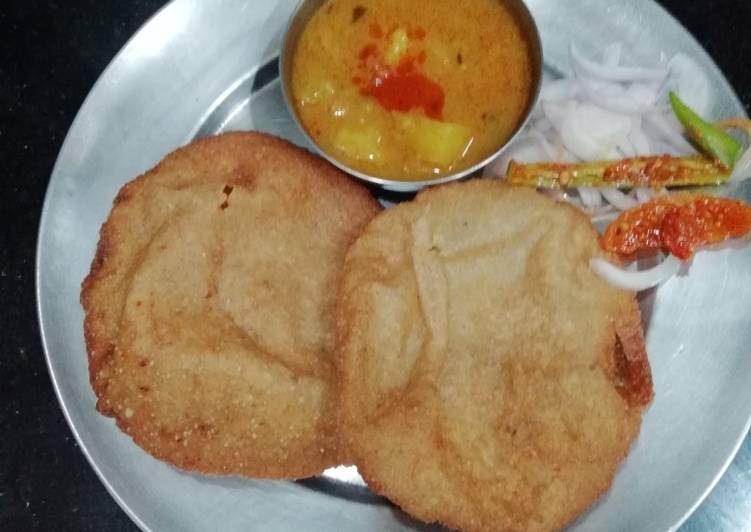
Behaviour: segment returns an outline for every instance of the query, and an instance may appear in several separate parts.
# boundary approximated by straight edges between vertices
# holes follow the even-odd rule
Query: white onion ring
[[[602,197],[600,192],[597,188],[589,187],[579,187],[578,190],[582,203],[586,207],[592,209],[599,207],[602,203]]]
[[[652,153],[649,140],[642,128],[642,119],[639,117],[631,117],[631,129],[628,136],[638,155],[644,155]]]
[[[604,94],[595,87],[591,80],[584,78],[579,78],[578,80],[583,94],[591,101],[604,109],[618,113],[638,116],[653,111],[655,107],[654,102],[650,103],[637,102],[631,98],[623,91],[619,94]]]
[[[654,287],[670,278],[677,273],[682,263],[680,259],[672,255],[668,255],[660,264],[648,269],[634,272],[625,270],[601,258],[597,257],[590,259],[590,268],[600,277],[616,287],[627,290],[635,291],[639,291]]]
[[[607,46],[603,51],[603,64],[608,67],[617,67],[620,63],[621,56],[623,46],[621,42],[614,42]]]
[[[635,189],[636,199],[639,204],[645,203],[651,200],[654,196],[652,189],[648,187],[641,187]]]
[[[552,125],[555,130],[560,134],[564,122],[567,116],[571,111],[571,107],[576,105],[571,101],[564,103],[560,103],[551,101],[543,100],[541,104],[544,114],[547,119]]]
[[[574,99],[578,96],[579,87],[575,79],[568,78],[562,78],[549,82],[542,87],[540,93],[540,100],[544,101],[561,103],[565,104]]]
[[[529,134],[530,138],[536,140],[544,152],[547,159],[550,160],[555,160],[555,151],[545,136],[541,131],[534,129],[530,129]]]
[[[630,209],[638,206],[638,202],[633,198],[614,187],[601,188],[600,191],[607,201],[616,208],[622,211]]]
[[[657,136],[669,144],[675,149],[677,153],[683,153],[683,154],[695,152],[694,148],[685,138],[681,132],[682,130],[677,124],[677,119],[668,115],[654,114],[645,114],[643,117],[643,127],[653,129]]]
[[[576,72],[593,78],[611,81],[629,82],[638,81],[661,81],[666,77],[669,71],[665,68],[624,67],[622,66],[610,67],[606,65],[602,65],[590,60],[583,56],[576,46],[572,43],[570,46],[570,55],[572,62],[572,66]]]
[[[618,153],[620,154],[620,158],[627,158],[636,157],[638,154],[637,150],[630,138],[630,132],[623,137],[621,141],[617,146]]]
[[[562,125],[560,132],[564,146],[573,154],[583,160],[592,160],[617,158],[616,147],[622,144],[631,129],[631,123],[628,117],[609,111],[587,102],[570,109]]]
[[[618,218],[619,211],[616,210],[611,206],[603,208],[597,210],[599,211],[591,215],[591,220],[593,224],[601,224],[608,225]]]

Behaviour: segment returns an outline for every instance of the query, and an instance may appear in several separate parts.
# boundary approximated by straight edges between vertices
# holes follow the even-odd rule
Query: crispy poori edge
[[[609,489],[622,461],[627,455],[640,430],[642,413],[653,398],[652,377],[646,350],[640,312],[634,293],[619,290],[616,298],[622,311],[612,321],[613,330],[612,341],[603,348],[599,364],[625,402],[626,420],[629,443],[622,454],[602,476],[595,498],[583,497],[561,516],[555,528],[562,528],[582,514]],[[352,314],[345,287],[345,277],[349,269],[349,256],[355,248],[356,240],[348,250],[342,278],[338,290],[336,312],[336,328],[338,351],[337,361],[342,385],[340,389],[339,432],[361,475],[372,491],[389,498],[389,491],[370,467],[370,461],[358,449],[356,423],[359,418],[358,412],[351,412],[345,389],[351,382],[351,368],[347,353],[353,329],[357,329],[357,320],[352,326]],[[497,190],[508,190],[513,187],[496,181],[482,180],[473,180],[446,184],[420,191],[412,202],[398,205],[388,211],[414,209],[428,201],[431,195],[439,191],[468,186],[497,193]],[[439,522],[453,529],[465,529],[468,520],[460,515],[439,515],[424,511],[419,503],[420,493],[413,498],[393,502],[407,513],[426,522]],[[599,235],[588,217],[574,206],[563,202],[554,202],[570,211],[581,223],[585,222],[595,239],[599,239]],[[387,211],[376,217],[363,229],[359,238],[367,234]],[[480,527],[472,530],[496,530],[497,523],[487,527]],[[356,353],[358,359],[366,353]],[[539,194],[532,190],[528,194]]]
[[[197,150],[205,157],[216,149],[226,149],[226,142],[241,148],[242,157],[250,157],[249,153],[260,148],[269,148],[281,161],[293,157],[305,167],[307,172],[336,190],[337,194],[346,199],[350,212],[360,214],[366,222],[383,209],[367,189],[319,157],[283,139],[259,132],[231,132],[196,140],[169,153],[157,165],[122,186],[113,201],[112,207],[99,232],[99,239],[90,270],[81,283],[80,302],[84,311],[84,337],[89,365],[89,379],[97,400],[96,408],[103,415],[114,418],[118,427],[142,447],[144,442],[137,429],[105,404],[109,377],[101,373],[111,362],[114,353],[121,315],[114,320],[107,317],[102,309],[97,309],[97,299],[108,294],[100,294],[101,283],[109,277],[117,277],[118,269],[110,260],[118,258],[116,218],[134,199],[149,179],[157,179],[166,166],[193,156]],[[203,463],[203,467],[183,457],[177,459],[165,447],[158,449],[148,445],[148,452],[158,458],[181,468],[212,474],[240,474],[281,478],[303,478],[319,473],[323,468],[339,464],[339,460],[330,460],[321,466],[307,463],[290,466],[295,472],[279,471],[275,464],[260,473],[257,468],[245,471]],[[335,405],[338,392],[338,375],[335,370],[331,375]],[[349,244],[354,241],[366,224],[361,222],[361,227],[353,228]],[[342,271],[340,266],[336,276],[341,279]],[[119,308],[124,304],[124,300],[118,303]]]
[[[371,469],[367,455],[360,452],[357,443],[357,436],[364,419],[353,407],[353,403],[345,390],[345,386],[352,388],[352,393],[356,395],[357,382],[353,382],[351,363],[346,352],[350,348],[352,336],[362,334],[364,323],[368,321],[368,313],[352,312],[349,295],[345,285],[347,275],[350,270],[349,256],[354,251],[358,241],[372,230],[379,222],[380,217],[390,213],[402,211],[413,211],[421,208],[416,201],[424,192],[420,191],[414,200],[398,204],[377,215],[364,227],[357,239],[353,241],[347,252],[337,290],[335,313],[335,329],[337,348],[336,357],[339,383],[338,398],[339,402],[338,415],[338,431],[344,450],[352,464],[356,465],[359,473],[371,491],[390,500],[396,506],[409,515],[424,522],[437,523],[439,519],[424,515],[419,506],[415,506],[411,501],[394,501],[389,498],[390,491],[380,480],[376,472]],[[443,523],[459,531],[461,521]],[[360,360],[367,354],[361,351],[352,355]],[[415,493],[415,498],[419,500],[421,495]]]
[[[379,223],[380,218],[388,213],[399,212],[403,210],[412,210],[416,208],[414,200],[397,204],[390,208],[379,213],[374,217],[363,227],[358,235],[350,244],[343,260],[339,278],[336,289],[336,298],[334,312],[334,332],[336,341],[335,364],[338,384],[337,395],[338,402],[337,417],[338,432],[343,449],[353,463],[357,463],[357,458],[352,433],[357,433],[357,427],[362,420],[358,414],[351,409],[352,404],[344,394],[344,387],[351,384],[351,375],[350,366],[346,352],[350,343],[351,334],[360,334],[365,328],[356,324],[351,327],[350,322],[353,317],[358,317],[358,323],[367,322],[367,317],[363,318],[358,314],[350,311],[349,294],[346,289],[346,279],[350,270],[350,255],[355,249],[360,239],[370,232],[374,226]],[[371,487],[371,484],[361,470],[361,475]]]
[[[624,308],[612,319],[614,330],[613,349],[607,351],[602,364],[603,368],[613,384],[630,408],[635,408],[641,411],[650,404],[654,394],[650,365],[647,354],[640,309],[636,299],[636,293],[612,287],[620,296],[619,305]],[[585,223],[595,238],[599,242],[601,237],[587,215],[578,208],[567,202],[556,201],[540,194],[547,201],[553,202],[569,210],[581,223]],[[598,256],[614,262],[621,261],[618,257],[608,254],[600,248]]]
[[[618,302],[624,309],[613,319],[614,335],[614,348],[605,354],[603,368],[614,385],[629,406],[640,410],[649,405],[654,395],[653,390],[651,371],[647,354],[640,311],[635,293],[611,287],[611,289],[618,292],[623,300]],[[580,224],[586,226],[598,243],[600,236],[589,217],[578,208],[567,202],[556,201],[527,188],[519,188],[530,194],[568,210]],[[484,183],[493,183],[503,189],[508,190],[515,187],[496,181],[485,180]],[[599,256],[611,261],[619,261],[617,257],[611,256],[600,250]]]
[[[156,170],[151,170],[123,186],[118,192],[113,202],[113,206],[99,233],[99,239],[90,270],[81,284],[80,302],[84,311],[84,336],[89,364],[89,376],[91,385],[97,397],[97,410],[104,415],[111,417],[115,416],[114,411],[106,407],[102,398],[106,392],[107,380],[100,374],[111,358],[115,347],[115,342],[107,327],[117,325],[104,323],[106,319],[101,310],[97,314],[93,308],[101,279],[112,274],[108,260],[112,254],[116,253],[115,232],[115,222],[113,218],[113,212],[121,205],[130,201],[132,197],[132,189],[137,188],[142,180]]]
[[[651,371],[647,355],[641,320],[641,313],[634,294],[618,290],[623,294],[630,294],[630,298],[619,306],[626,308],[612,321],[613,330],[612,339],[603,350],[599,365],[626,404],[626,416],[625,420],[628,444],[607,473],[602,476],[602,482],[598,489],[598,494],[592,499],[582,499],[577,507],[572,506],[568,514],[561,518],[555,528],[559,529],[565,527],[579,517],[609,490],[622,463],[629,453],[640,432],[643,412],[650,404],[654,394],[652,384]]]
[[[620,393],[631,407],[642,409],[650,404],[654,395],[652,376],[645,343],[640,310],[635,298],[631,298],[628,312],[618,317],[615,322],[615,347],[613,356],[615,360],[616,373],[615,384]]]

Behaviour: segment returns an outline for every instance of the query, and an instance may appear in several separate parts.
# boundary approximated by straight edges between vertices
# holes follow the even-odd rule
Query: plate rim
[[[118,50],[99,75],[81,103],[60,147],[46,187],[37,233],[37,241],[34,260],[35,304],[41,342],[44,353],[45,363],[59,406],[81,452],[101,483],[120,508],[137,527],[144,532],[154,532],[133,510],[114,487],[96,462],[73,421],[67,405],[63,397],[61,387],[58,381],[58,376],[53,369],[53,364],[48,343],[42,304],[42,283],[41,264],[43,236],[48,227],[47,219],[51,216],[49,212],[52,201],[50,191],[58,179],[61,156],[71,141],[71,132],[78,126],[82,119],[83,111],[116,63],[126,52],[147,26],[174,6],[179,0],[170,0],[145,20]]]
[[[34,260],[35,302],[40,337],[47,369],[57,400],[67,424],[86,460],[106,490],[133,523],[144,532],[154,532],[131,507],[114,487],[96,462],[73,421],[68,406],[63,397],[58,375],[54,370],[47,337],[49,330],[43,311],[42,278],[41,257],[42,259],[44,235],[49,229],[49,221],[52,198],[50,192],[59,180],[61,157],[71,141],[71,132],[77,128],[82,120],[83,112],[114,66],[149,25],[179,4],[190,0],[169,0],[144,21],[128,38],[103,69],[81,103],[58,151],[46,188],[38,226]],[[678,530],[692,517],[715,488],[737,456],[751,430],[751,410],[745,423],[745,429],[732,446],[732,450],[702,493],[670,530]],[[697,49],[701,51],[725,83],[734,104],[748,117],[748,113],[735,89],[708,51],[687,27],[657,0],[640,0],[655,7],[678,26]],[[192,139],[200,127],[198,124],[189,134],[188,140]],[[212,110],[207,108],[206,114]]]

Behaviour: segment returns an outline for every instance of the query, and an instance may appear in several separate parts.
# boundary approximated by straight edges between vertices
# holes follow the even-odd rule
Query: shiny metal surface
[[[283,40],[279,57],[281,89],[289,113],[310,145],[314,147],[316,152],[341,169],[370,185],[374,185],[387,191],[400,192],[414,192],[424,187],[462,179],[482,168],[504,151],[505,147],[511,143],[526,124],[538,98],[541,86],[543,61],[541,40],[536,23],[524,0],[505,0],[519,23],[530,46],[532,69],[531,96],[520,121],[510,138],[497,148],[495,152],[483,160],[466,169],[434,179],[418,181],[402,181],[387,179],[362,172],[351,167],[328,153],[307,133],[298,116],[291,93],[292,61],[298,40],[306,25],[325,0],[302,0],[294,11],[286,28],[283,32]]]
[[[280,134],[306,146],[306,141],[287,112],[280,89],[276,64],[282,30],[295,6],[295,1],[235,0],[175,0],[140,30],[110,65],[88,97],[70,131],[52,175],[40,228],[37,270],[38,307],[48,365],[61,405],[84,452],[110,492],[142,529],[155,531],[240,530],[411,530],[423,528],[368,491],[352,468],[338,468],[323,478],[294,483],[206,477],[182,473],[142,452],[107,419],[97,414],[89,382],[78,298],[80,282],[88,270],[100,228],[119,186],[156,163],[167,152],[197,136],[233,129],[255,128]],[[648,319],[647,342],[654,373],[656,398],[645,417],[641,435],[619,471],[611,490],[572,527],[576,530],[674,530],[695,508],[700,508],[684,525],[684,530],[751,530],[751,443],[747,440],[708,500],[698,506],[731,461],[748,431],[751,406],[751,247],[697,254],[689,272],[641,298]],[[709,74],[715,96],[712,111],[717,116],[743,113],[742,107],[720,72],[682,27],[652,1],[582,0],[529,0],[529,5],[540,27],[548,70],[565,71],[567,43],[574,38],[581,48],[595,52],[614,39],[624,41],[633,60],[681,51],[694,55]],[[745,188],[734,192],[751,201],[751,190]]]

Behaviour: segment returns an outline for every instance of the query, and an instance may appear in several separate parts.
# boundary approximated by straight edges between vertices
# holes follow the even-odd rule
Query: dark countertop
[[[0,442],[0,530],[138,530],[108,494],[78,448],[65,421],[51,385],[40,341],[34,295],[34,263],[37,229],[46,186],[58,152],[78,108],[103,69],[131,35],[165,2],[158,0],[133,0],[126,2],[111,0],[6,0],[0,3],[0,142],[1,175],[8,186],[0,197],[2,224],[0,231],[0,314],[0,425],[5,435]],[[711,1],[669,0],[661,2],[695,35],[729,78],[747,109],[751,108],[751,69],[747,66],[751,53],[751,39],[747,35],[747,26],[751,19],[751,3],[741,0]]]

